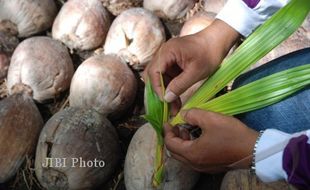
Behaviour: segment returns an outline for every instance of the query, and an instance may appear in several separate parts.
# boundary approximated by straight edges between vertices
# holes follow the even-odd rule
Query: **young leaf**
[[[228,58],[224,60],[221,66],[216,73],[209,78],[200,88],[186,103],[181,109],[188,109],[199,106],[209,100],[230,82],[244,71],[251,65],[255,63],[259,60],[279,44],[286,39],[295,31],[296,31],[308,14],[310,9],[310,5],[309,0],[291,0],[288,4],[276,13],[245,40],[233,54]],[[182,120],[179,114],[172,120],[171,124],[176,125]]]
[[[198,106],[196,107],[201,109],[221,113],[227,115],[234,115],[262,108],[269,105],[276,103],[293,94],[294,93],[310,84],[310,64],[297,67],[280,72],[274,74],[248,84],[241,87],[230,92]],[[183,121],[178,122],[183,124]]]
[[[164,172],[163,157],[164,159],[163,151],[164,147],[163,132],[163,127],[164,123],[168,121],[169,114],[168,109],[168,105],[166,102],[162,102],[155,92],[154,91],[149,80],[146,83],[145,101],[146,111],[145,119],[149,121],[149,122],[156,132],[157,136],[157,142],[155,159],[154,164],[154,172],[152,181],[152,185],[155,187],[159,187],[161,185],[163,178]],[[162,91],[164,94],[165,90],[162,75],[161,76],[161,81]]]

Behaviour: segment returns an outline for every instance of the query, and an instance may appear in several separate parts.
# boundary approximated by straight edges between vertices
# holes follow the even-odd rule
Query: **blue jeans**
[[[254,129],[258,131],[266,129],[271,128],[277,129],[288,133],[292,133],[302,131],[310,128],[310,86],[307,87],[284,100],[280,102],[264,108],[236,116],[249,127]],[[251,82],[272,74],[278,72],[298,66],[306,64],[310,64],[310,48],[305,48],[307,49],[300,50],[281,57],[270,62],[257,68],[242,75],[236,79],[233,85],[233,89],[244,85]]]

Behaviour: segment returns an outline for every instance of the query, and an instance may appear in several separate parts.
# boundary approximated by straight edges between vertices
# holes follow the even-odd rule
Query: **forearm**
[[[257,153],[256,160],[256,173],[261,180],[265,182],[269,182],[284,179],[290,183],[300,188],[305,189],[310,189],[310,139],[309,141],[310,134],[310,130],[302,133],[297,133],[292,135],[288,134],[272,129],[267,129],[264,133],[258,143]]]

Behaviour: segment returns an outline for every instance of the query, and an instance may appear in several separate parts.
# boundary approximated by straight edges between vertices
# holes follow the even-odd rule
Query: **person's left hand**
[[[184,120],[189,124],[201,128],[202,132],[201,136],[194,140],[190,140],[188,132],[183,130],[179,131],[178,127],[172,127],[167,124],[165,127],[165,141],[166,147],[174,158],[190,166],[194,169],[201,172],[212,173],[222,172],[228,170],[227,166],[240,160],[252,154],[253,148],[258,134],[259,133],[251,129],[234,117],[225,116],[221,114],[195,109],[192,110],[181,112]],[[250,166],[250,161],[248,161],[241,166],[244,168]]]

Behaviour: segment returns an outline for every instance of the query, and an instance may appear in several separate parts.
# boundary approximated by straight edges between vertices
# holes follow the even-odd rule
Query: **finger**
[[[206,119],[207,121],[206,115],[206,111],[199,109],[189,109],[191,110],[187,110],[181,111],[181,115],[185,122],[193,126],[198,126],[203,129],[204,126],[205,128]]]
[[[182,105],[180,98],[178,98],[178,99],[171,103],[170,106],[170,112],[172,116],[175,116],[179,111]]]
[[[152,85],[152,87],[160,99],[163,99],[163,95],[161,83],[160,72],[159,70],[155,69],[152,67],[150,67],[148,71],[148,78]]]
[[[187,70],[183,70],[183,72],[181,73],[172,80],[170,82],[167,87],[167,89],[164,98],[167,102],[172,102],[175,100],[184,92],[194,84],[199,81],[197,75],[193,69],[189,69]]]
[[[192,142],[187,140],[184,140],[178,136],[173,131],[175,127],[172,128],[170,125],[166,125],[164,126],[165,132],[165,139],[164,137],[166,148],[175,154],[177,154],[180,156],[185,157],[186,155],[190,150]]]
[[[173,158],[183,163],[188,165],[189,163],[190,162],[183,157],[176,154],[172,152],[170,153]]]
[[[190,140],[191,138],[190,139],[190,134],[188,130],[184,128],[180,128],[179,131],[180,137],[184,140]]]

